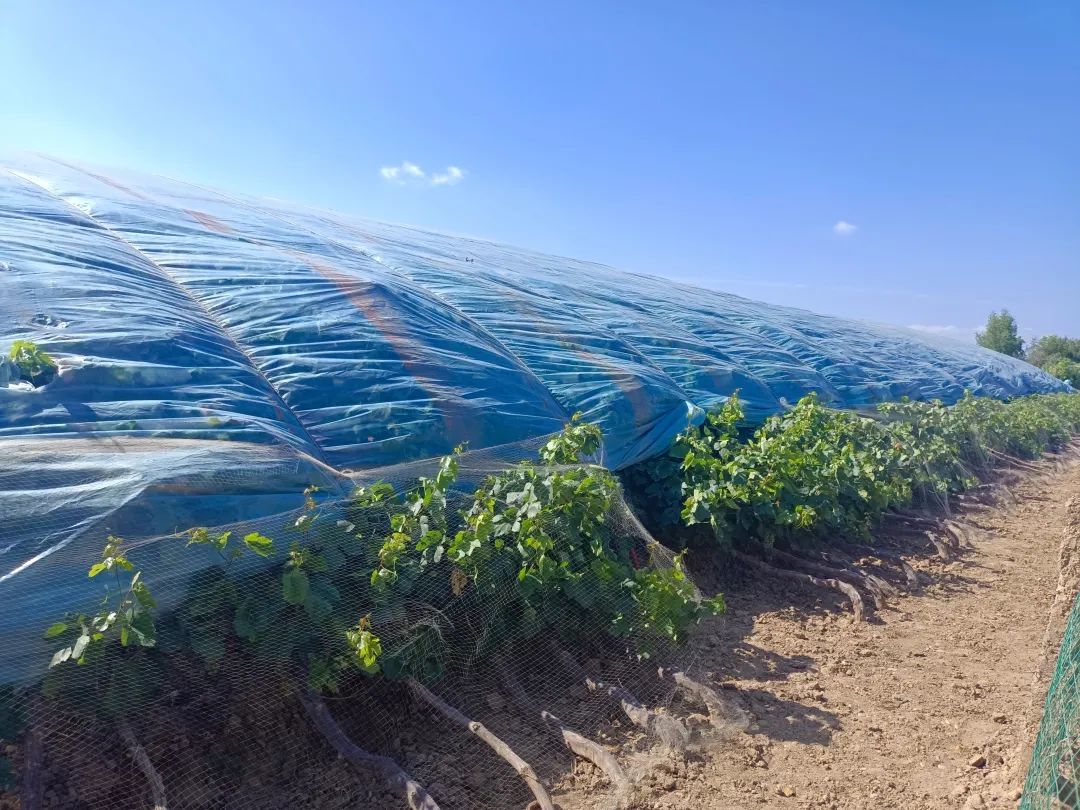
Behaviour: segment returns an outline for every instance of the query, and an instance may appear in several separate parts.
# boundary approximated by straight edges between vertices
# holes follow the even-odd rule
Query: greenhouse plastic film
[[[814,391],[835,408],[863,408],[904,396],[955,401],[966,390],[996,398],[1063,389],[1062,384],[1030,365],[984,350],[895,328],[852,322],[558,257],[241,197],[164,179],[90,169],[38,155],[0,159],[0,349],[27,338],[57,358],[61,374],[43,388],[0,387],[0,500],[6,516],[0,535],[0,591],[10,608],[0,616],[0,637],[8,647],[0,680],[40,675],[40,633],[58,604],[89,592],[84,570],[110,532],[153,538],[196,526],[237,522],[298,508],[309,484],[344,493],[350,474],[435,457],[463,444],[473,451],[538,442],[579,412],[604,430],[603,464],[617,470],[664,451],[677,433],[738,390],[750,417],[757,420]],[[190,555],[168,570],[178,581],[199,563]]]

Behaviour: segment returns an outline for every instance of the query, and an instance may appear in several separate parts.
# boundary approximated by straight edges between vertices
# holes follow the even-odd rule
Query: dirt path
[[[1063,564],[1074,569],[1077,531],[1065,531],[1074,510],[1069,501],[1080,494],[1080,466],[1074,462],[1061,469],[1029,477],[1013,486],[1016,504],[957,513],[971,531],[972,544],[955,563],[911,560],[927,583],[921,593],[902,596],[858,626],[843,605],[826,594],[754,577],[720,583],[729,598],[729,614],[697,639],[696,674],[742,704],[756,720],[756,731],[717,745],[684,768],[662,768],[645,806],[656,808],[912,808],[1014,807],[1019,796],[1045,689],[1045,662],[1053,664],[1064,611],[1075,591],[1075,570],[1065,577],[1050,631],[1048,621]],[[559,796],[565,807],[590,806],[589,799],[571,789]]]

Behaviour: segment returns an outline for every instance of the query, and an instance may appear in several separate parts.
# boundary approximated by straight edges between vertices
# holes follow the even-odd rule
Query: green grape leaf
[[[299,568],[291,568],[284,572],[282,579],[282,596],[285,602],[292,605],[303,605],[307,599],[309,592],[309,576]]]
[[[248,549],[260,557],[270,557],[275,551],[273,540],[257,532],[252,532],[247,534],[243,538],[243,542]]]

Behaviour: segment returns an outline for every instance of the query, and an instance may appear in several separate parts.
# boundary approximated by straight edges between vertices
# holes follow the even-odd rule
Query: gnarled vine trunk
[[[513,751],[508,745],[479,722],[469,718],[437,696],[413,678],[409,678],[406,682],[410,691],[449,720],[482,740],[517,772],[529,787],[542,810],[556,810],[547,791],[532,767]]]
[[[151,791],[153,805],[153,810],[167,810],[166,794],[163,780],[144,749],[126,720],[120,720],[117,727],[119,735],[128,748],[129,753],[147,781]]]
[[[776,567],[754,556],[732,549],[731,554],[746,565],[766,574],[795,581],[836,590],[845,595],[851,603],[856,621],[862,621],[865,613],[865,607],[861,596],[855,587],[850,584],[834,578],[821,578],[805,573]]]
[[[629,793],[631,786],[630,781],[614,756],[603,747],[570,728],[556,716],[549,712],[540,708],[529,696],[509,668],[505,661],[497,661],[496,666],[501,682],[515,704],[522,713],[529,715],[538,715],[548,728],[562,739],[565,746],[576,755],[591,762],[606,775],[620,798]]]
[[[689,733],[683,723],[671,715],[655,711],[646,707],[637,697],[622,687],[614,684],[609,684],[588,674],[584,669],[568,652],[554,644],[552,648],[557,658],[569,674],[583,683],[591,691],[603,694],[618,702],[625,716],[637,726],[659,737],[664,744],[676,750],[684,750],[689,742]]]
[[[381,774],[388,786],[406,799],[410,810],[440,810],[438,805],[422,786],[407,773],[391,758],[371,753],[362,749],[354,743],[337,723],[321,698],[313,691],[305,691],[299,695],[302,706],[315,727],[341,756],[355,766]]]

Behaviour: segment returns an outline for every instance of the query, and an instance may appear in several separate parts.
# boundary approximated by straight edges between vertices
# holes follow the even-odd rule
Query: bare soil
[[[1059,459],[1011,485],[1012,499],[954,510],[971,543],[950,563],[932,556],[908,557],[923,584],[917,593],[904,594],[864,623],[855,623],[846,605],[832,594],[733,570],[715,583],[727,595],[730,612],[696,637],[696,674],[749,712],[756,727],[725,744],[717,744],[679,768],[656,763],[644,807],[736,810],[740,808],[959,808],[1014,807],[1019,797],[1063,625],[1080,577],[1080,465]],[[587,791],[570,789],[558,796],[565,808],[592,807]]]

